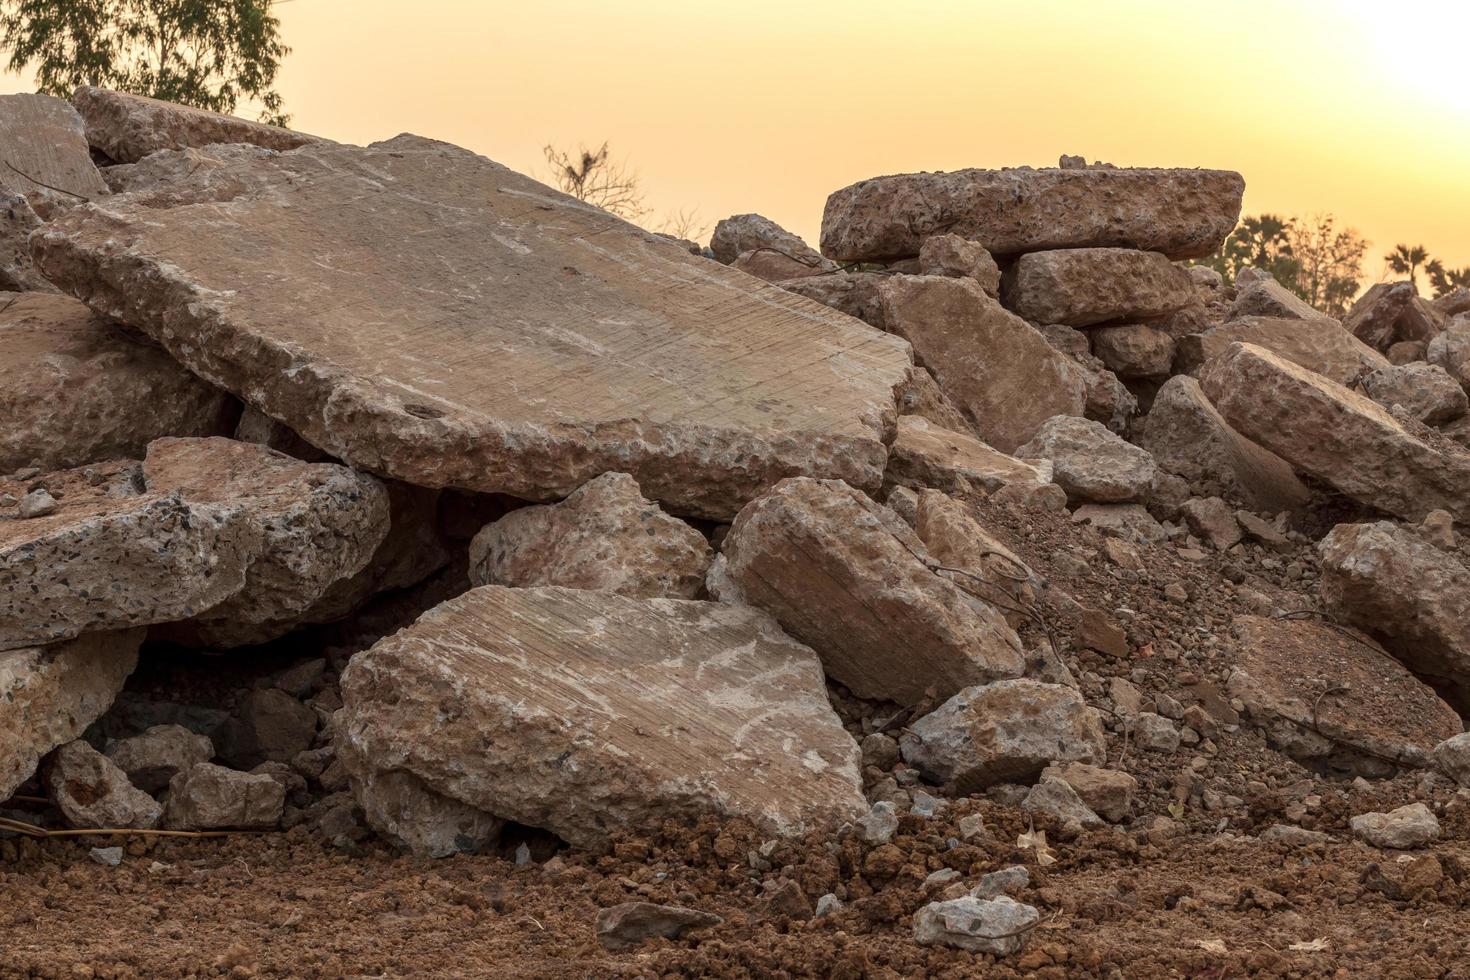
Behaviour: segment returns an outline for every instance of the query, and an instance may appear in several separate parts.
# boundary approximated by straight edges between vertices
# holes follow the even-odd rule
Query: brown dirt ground
[[[894,844],[872,849],[848,842],[829,855],[817,841],[777,850],[782,866],[764,875],[751,869],[745,853],[759,842],[734,827],[676,831],[664,839],[626,841],[612,857],[566,854],[555,871],[481,856],[422,862],[372,846],[359,856],[331,851],[302,833],[238,837],[225,841],[133,842],[122,866],[113,869],[89,861],[86,842],[31,842],[0,876],[0,977],[72,978],[277,977],[1060,977],[1461,977],[1470,963],[1470,848],[1464,844],[1470,806],[1453,807],[1445,844],[1410,866],[1358,843],[1294,847],[1257,841],[1098,832],[1054,845],[1056,863],[1043,871],[1014,841],[1025,828],[1013,811],[979,805],[989,832],[976,843],[945,849],[954,821],[905,818]],[[952,950],[924,950],[911,942],[909,915],[935,895],[922,882],[931,870],[951,866],[973,881],[980,873],[1023,860],[1032,868],[1032,885],[1021,896],[1046,916],[1023,954],[1003,961]],[[597,908],[630,899],[682,903],[721,914],[726,924],[676,941],[656,940],[635,951],[607,954],[594,941],[591,924]],[[815,897],[846,881],[850,900],[836,915],[803,921],[767,907],[759,883],[774,872]],[[1292,943],[1325,942],[1321,951],[1290,951]]]

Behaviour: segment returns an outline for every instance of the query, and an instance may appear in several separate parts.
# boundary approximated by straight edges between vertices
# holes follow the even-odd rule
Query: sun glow
[[[1470,124],[1470,5],[1458,0],[1413,0],[1392,4],[1363,2],[1345,2],[1344,6],[1360,21],[1360,28],[1368,40],[1374,63],[1384,84],[1395,87],[1412,99],[1418,99],[1456,115],[1460,124]]]
[[[542,146],[610,142],[614,153],[640,173],[655,223],[672,212],[695,209],[706,230],[726,214],[757,211],[814,241],[829,192],[875,174],[972,166],[1053,165],[1062,152],[1128,165],[1224,167],[1246,175],[1246,212],[1333,213],[1373,241],[1364,273],[1379,275],[1382,254],[1398,242],[1421,243],[1450,266],[1470,266],[1470,57],[1470,0],[1234,0],[1226,6],[1168,0],[932,0],[912,5],[883,0],[742,0],[741,4],[672,0],[419,0],[408,15],[398,0],[292,0],[277,7],[290,54],[278,85],[297,128],[356,143],[410,131],[458,143],[531,175],[546,177]],[[29,88],[28,78],[0,79],[3,91]]]

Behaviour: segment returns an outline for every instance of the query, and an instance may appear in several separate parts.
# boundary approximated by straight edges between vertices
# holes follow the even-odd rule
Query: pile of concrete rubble
[[[819,252],[758,214],[722,220],[708,250],[649,233],[461,148],[407,134],[363,148],[86,87],[69,102],[33,94],[0,97],[0,474],[0,775],[0,798],[43,793],[72,828],[269,829],[311,824],[340,847],[374,833],[422,857],[494,849],[534,833],[575,848],[607,848],[620,832],[715,814],[781,837],[823,831],[881,843],[899,814],[1008,785],[1023,809],[1076,828],[1132,821],[1135,781],[1109,746],[1121,734],[1146,752],[1255,724],[1283,754],[1357,777],[1433,768],[1470,785],[1470,744],[1457,713],[1470,707],[1470,573],[1453,527],[1470,517],[1470,291],[1427,303],[1406,282],[1373,287],[1341,323],[1317,312],[1268,276],[1249,270],[1234,283],[1187,261],[1213,254],[1237,223],[1245,181],[1231,171],[1119,169],[1066,156],[1060,168],[915,174],[867,179],[829,197]],[[1046,582],[969,505],[979,498],[1095,526],[1120,565],[1166,548],[1187,559],[1295,548],[1312,508],[1343,499],[1379,521],[1340,524],[1321,537],[1320,622],[1266,615],[1235,622],[1228,689],[1189,704],[1143,697],[1119,676],[1100,699],[1074,677],[1076,648],[1129,656],[1127,633],[1093,609],[1059,629],[1035,613]],[[1014,899],[1025,869],[1007,869],[919,911],[915,940],[999,954],[1019,951],[1039,913]],[[199,667],[299,651],[225,711],[143,696],[127,685],[141,657],[197,655]],[[1363,815],[1363,839],[1392,848],[1432,839],[1432,811]],[[1309,681],[1322,670],[1346,679],[1327,704]]]

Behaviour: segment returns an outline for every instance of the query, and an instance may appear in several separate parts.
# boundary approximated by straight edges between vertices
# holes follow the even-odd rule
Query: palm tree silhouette
[[[1435,259],[1426,263],[1425,270],[1434,293],[1435,299],[1444,296],[1460,287],[1470,287],[1470,267],[1457,269],[1445,267],[1440,260]]]
[[[1417,271],[1431,261],[1427,250],[1421,245],[1398,244],[1385,258],[1392,271],[1407,277],[1417,292]]]

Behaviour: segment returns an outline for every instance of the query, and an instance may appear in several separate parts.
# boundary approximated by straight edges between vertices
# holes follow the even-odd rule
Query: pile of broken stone
[[[423,857],[493,849],[511,827],[534,828],[577,848],[606,848],[618,833],[715,814],[781,837],[821,830],[882,842],[899,814],[873,787],[900,774],[915,813],[1004,783],[1023,786],[1022,807],[1073,827],[1129,820],[1135,778],[1107,764],[1111,709],[1090,702],[1068,666],[1069,640],[1037,620],[1036,596],[1049,588],[966,501],[1069,513],[1118,540],[1202,560],[1214,551],[1291,546],[1294,514],[1339,494],[1385,518],[1336,528],[1322,540],[1321,613],[1347,626],[1249,617],[1229,694],[1286,754],[1470,777],[1470,751],[1457,716],[1424,681],[1463,707],[1470,580],[1452,526],[1470,514],[1470,292],[1425,303],[1407,283],[1373,287],[1339,323],[1251,269],[1232,284],[1185,260],[1213,253],[1237,223],[1244,183],[1235,173],[1087,165],[877,177],[834,193],[826,205],[820,253],[757,214],[721,221],[708,251],[651,234],[461,148],[409,135],[361,147],[86,87],[69,102],[32,94],[0,98],[0,188],[0,493],[0,801],[34,779],[74,828],[269,829],[314,821],[338,843],[368,830]],[[374,616],[385,603],[409,607],[411,623],[348,655],[311,656],[253,690],[229,716],[143,708],[123,690],[140,657],[161,648],[239,657]],[[915,939],[1001,955],[1019,950],[1040,913],[1010,897],[1026,876],[1011,868],[918,912]],[[1350,674],[1366,658],[1421,722],[1408,731],[1330,723],[1300,666],[1315,656]],[[1129,734],[1144,743],[1219,733],[1206,704],[1134,714]],[[1391,847],[1432,837],[1434,814],[1419,805],[1361,819],[1364,838]],[[609,917],[608,935],[641,914],[680,927],[704,917],[631,909]],[[866,703],[860,744],[834,705]]]

